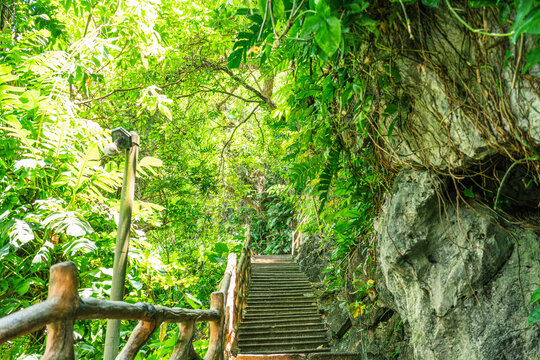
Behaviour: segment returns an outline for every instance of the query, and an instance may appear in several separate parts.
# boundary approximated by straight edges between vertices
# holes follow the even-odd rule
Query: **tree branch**
[[[105,95],[95,98],[74,102],[79,105],[90,103],[90,102],[102,100],[116,93],[121,92],[126,92],[141,89],[145,87],[145,85],[141,85],[139,86],[130,88],[120,89],[116,89],[110,92]],[[176,81],[169,83],[158,85],[159,88],[163,88],[178,84],[179,83],[184,81],[184,79],[181,79]]]
[[[260,106],[260,102],[258,105],[254,107],[254,108],[247,117],[235,126],[231,135],[228,140],[225,144],[221,151],[221,162],[220,167],[222,174],[223,172],[224,158],[224,152],[228,146],[229,146],[232,141],[236,131],[237,131],[239,127],[248,121],[255,112]]]
[[[243,79],[238,76],[239,75],[234,74],[231,70],[224,66],[213,63],[207,62],[206,63],[208,67],[214,69],[224,72],[241,85],[247,90],[251,92],[261,99],[273,110],[277,108],[277,107],[271,99],[267,97],[261,92],[250,85]]]

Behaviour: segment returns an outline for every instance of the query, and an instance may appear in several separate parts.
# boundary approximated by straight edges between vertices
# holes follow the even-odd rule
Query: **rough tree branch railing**
[[[232,354],[236,343],[236,332],[245,307],[247,286],[250,278],[250,252],[248,235],[237,267],[235,254],[229,254],[227,268],[219,290],[211,294],[211,305],[209,310],[198,310],[157,306],[145,303],[132,304],[120,301],[99,300],[94,298],[81,298],[78,293],[78,282],[77,269],[74,263],[68,262],[57,264],[51,267],[49,289],[47,300],[4,317],[0,319],[0,345],[10,340],[38,330],[46,326],[47,330],[46,348],[42,360],[59,359],[74,359],[73,325],[75,320],[96,319],[140,320],[116,360],[134,359],[138,352],[162,323],[180,323],[180,332],[170,360],[183,360],[193,358],[195,354],[192,343],[196,321],[210,321],[209,346],[204,360],[219,360]],[[226,351],[224,351],[224,342],[226,342]]]
[[[251,258],[250,237],[250,227],[247,228],[246,235],[246,240],[241,253],[240,259],[236,265],[236,258],[233,260],[236,266],[232,273],[233,275],[230,282],[227,303],[225,313],[225,329],[227,329],[225,351],[225,355],[229,358],[235,358],[238,352],[237,333],[239,324],[242,320],[247,301],[247,291],[251,276]],[[230,257],[228,263],[232,263]]]

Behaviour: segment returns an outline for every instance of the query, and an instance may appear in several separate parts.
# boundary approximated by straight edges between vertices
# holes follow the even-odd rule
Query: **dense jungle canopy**
[[[221,278],[228,253],[240,251],[249,224],[255,251],[267,254],[291,253],[293,231],[328,241],[332,253],[325,284],[327,290],[345,286],[349,255],[359,247],[366,256],[364,280],[354,283],[359,299],[346,305],[355,317],[369,310],[369,303],[360,299],[377,279],[373,222],[398,170],[405,165],[434,169],[435,173],[455,175],[455,189],[464,199],[481,198],[491,207],[504,210],[508,203],[497,190],[505,171],[516,162],[529,165],[529,181],[538,183],[538,148],[519,131],[501,127],[490,111],[500,111],[501,71],[509,69],[513,82],[528,81],[538,88],[538,78],[528,73],[540,60],[540,4],[534,0],[482,0],[478,1],[418,0],[377,1],[357,0],[1,0],[0,13],[0,317],[45,299],[50,265],[63,261],[74,261],[79,269],[81,294],[102,298],[109,297],[124,157],[104,155],[111,128],[120,127],[139,133],[141,144],[125,301],[207,309],[210,295]],[[455,169],[401,156],[395,146],[398,129],[417,129],[420,138],[426,134],[407,119],[413,92],[396,92],[403,80],[396,57],[407,58],[416,74],[426,73],[426,67],[448,75],[448,93],[458,88],[456,106],[475,114],[478,127],[505,137],[504,147],[493,146],[493,151],[505,157],[504,169],[489,179],[497,184],[487,191],[476,175],[492,171]],[[439,66],[437,54],[428,51],[420,21],[430,21],[434,29],[444,22],[438,13],[442,11],[488,51],[460,61],[470,72],[459,73]],[[104,321],[78,321],[76,325],[76,358],[103,358]],[[44,350],[43,330],[0,347],[1,358],[28,359]],[[160,359],[173,348],[177,326],[170,325],[154,336],[141,353],[141,359]],[[197,350],[207,347],[205,328],[200,328],[195,345]],[[466,84],[481,77],[489,80],[477,88]],[[492,49],[496,49],[499,63],[490,62]],[[447,46],[463,47],[450,41]]]

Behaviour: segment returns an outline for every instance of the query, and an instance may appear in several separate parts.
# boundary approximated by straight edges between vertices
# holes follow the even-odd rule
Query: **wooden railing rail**
[[[247,228],[246,235],[246,240],[242,250],[240,258],[236,266],[236,270],[233,275],[229,288],[229,296],[226,307],[226,327],[227,333],[225,341],[225,356],[229,358],[235,358],[238,352],[237,339],[237,333],[239,324],[242,320],[243,314],[246,306],[247,298],[247,291],[251,276],[251,257],[252,251],[250,247],[250,227]]]
[[[139,320],[128,341],[116,359],[121,360],[134,359],[140,349],[162,323],[180,323],[180,332],[177,343],[170,358],[172,360],[180,360],[192,358],[196,355],[192,344],[193,332],[196,321],[210,321],[209,344],[204,360],[219,360],[223,357],[224,302],[227,297],[235,263],[227,267],[220,291],[212,293],[210,310],[198,310],[157,306],[146,303],[132,304],[120,301],[99,300],[94,298],[81,298],[78,293],[78,282],[77,269],[74,263],[66,262],[51,266],[50,274],[49,291],[47,300],[4,317],[0,319],[0,345],[10,340],[38,330],[46,325],[47,329],[46,348],[42,360],[59,359],[74,359],[73,325],[75,320],[88,319],[106,319]]]

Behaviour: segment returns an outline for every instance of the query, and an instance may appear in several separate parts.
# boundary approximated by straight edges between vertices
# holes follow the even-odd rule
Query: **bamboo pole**
[[[126,157],[121,198],[121,205],[116,243],[111,291],[111,301],[119,301],[123,300],[126,273],[130,234],[132,208],[134,196],[135,188],[136,168],[139,148],[139,136],[135,133],[131,133],[131,139],[133,146],[126,150]],[[113,360],[118,352],[120,328],[120,320],[108,320],[107,327],[104,354],[104,360]]]

